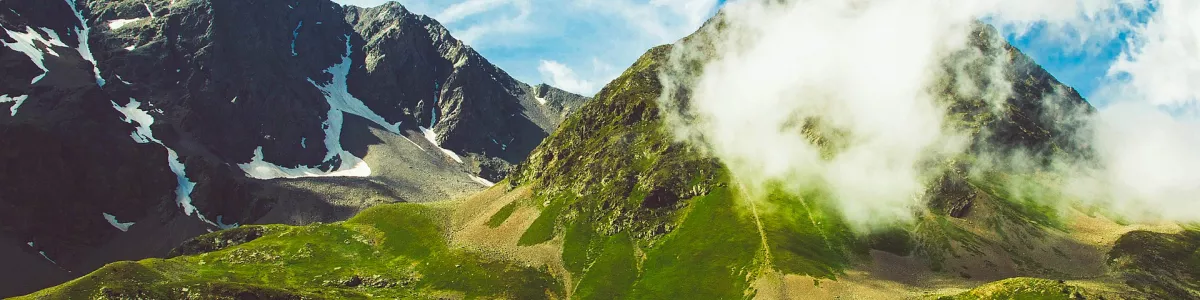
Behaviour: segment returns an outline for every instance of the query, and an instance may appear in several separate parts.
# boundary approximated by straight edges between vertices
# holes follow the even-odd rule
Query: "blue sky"
[[[1045,22],[1034,23],[1022,33],[1005,32],[1006,38],[1013,46],[1032,58],[1061,82],[1075,88],[1084,97],[1097,106],[1105,106],[1107,101],[1098,95],[1100,87],[1112,83],[1107,81],[1109,70],[1127,48],[1127,41],[1135,34],[1134,30],[1146,24],[1155,11],[1155,3],[1150,3],[1146,10],[1133,11],[1122,8],[1118,14],[1119,19],[1131,21],[1130,27],[1121,27],[1112,31],[1093,36],[1094,40],[1086,41],[1082,45],[1062,40],[1061,35],[1049,33],[1048,26]],[[1073,35],[1070,40],[1087,39]]]
[[[1121,53],[1123,42],[1119,40],[1115,40],[1104,43],[1103,48],[1091,51],[1064,51],[1064,46],[1059,42],[1045,39],[1039,27],[1025,36],[1007,35],[1007,40],[1013,45],[1032,58],[1061,82],[1075,88],[1084,98],[1089,98],[1104,79],[1106,74],[1112,63]]]
[[[398,1],[414,12],[431,16],[443,23],[452,33],[518,79],[528,83],[548,83],[567,90],[590,96],[619,74],[650,47],[672,42],[692,32],[722,4],[724,0],[476,0],[402,0]],[[1024,33],[1005,32],[1008,41],[1031,57],[1061,81],[1075,88],[1098,107],[1106,105],[1097,94],[1105,85],[1108,71],[1121,55],[1132,27],[1126,27],[1110,36],[1088,41],[1085,46],[1063,39],[1060,31],[1049,34],[1046,24],[1036,24],[1018,29]],[[1131,16],[1125,11],[1118,18],[1145,24],[1154,9]],[[333,0],[338,3],[362,6],[374,6],[386,2],[382,0]]]
[[[464,41],[492,62],[522,81],[533,84],[545,82],[567,90],[590,96],[619,74],[648,49],[654,46],[673,42],[694,30],[713,13],[721,0],[581,0],[571,1],[549,0],[397,0],[411,11],[433,17],[450,29],[454,36]],[[369,7],[387,2],[382,0],[333,0],[338,3]]]

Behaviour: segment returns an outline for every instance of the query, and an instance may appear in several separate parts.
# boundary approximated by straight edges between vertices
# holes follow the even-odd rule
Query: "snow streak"
[[[90,28],[81,11],[77,8],[75,0],[65,0],[72,9],[80,23],[80,27],[75,30],[76,35],[78,39],[78,47],[76,48],[82,58],[92,63],[97,84],[102,87],[106,84],[102,76],[95,59],[90,49],[89,40]]]
[[[176,152],[155,137],[150,127],[155,120],[147,111],[140,108],[140,102],[130,97],[130,102],[123,107],[114,101],[111,102],[114,108],[123,115],[123,122],[138,125],[130,135],[135,142],[144,144],[153,143],[160,145],[167,151],[169,168],[176,175],[177,183],[175,204],[181,208],[185,215],[191,216],[194,212],[199,220],[218,228],[227,229],[233,227],[215,223],[208,220],[203,214],[198,212],[196,207],[192,203],[191,194],[196,184],[187,177],[185,166]]]

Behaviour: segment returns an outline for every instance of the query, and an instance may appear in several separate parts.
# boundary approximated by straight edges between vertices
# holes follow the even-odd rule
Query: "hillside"
[[[985,151],[1025,151],[1036,157],[1063,156],[1086,159],[1087,147],[1062,138],[1073,126],[1059,126],[1064,114],[1086,114],[1093,110],[1075,93],[1001,39],[986,25],[976,26],[973,45],[981,51],[1005,51],[1015,57],[1006,70],[1015,86],[1004,111],[986,110],[982,101],[947,91],[942,96],[960,113],[953,124],[974,133],[972,152],[936,162],[946,171],[929,185],[914,224],[866,234],[855,233],[830,202],[829,191],[818,186],[800,195],[778,191],[752,196],[724,164],[693,144],[676,141],[665,126],[661,76],[676,47],[701,46],[721,28],[719,17],[681,43],[653,48],[561,124],[507,179],[481,193],[447,202],[379,205],[345,222],[304,226],[247,226],[197,237],[174,252],[183,256],[112,264],[86,277],[27,296],[32,299],[163,297],[200,296],[218,298],[249,297],[291,299],[404,297],[420,298],[731,299],[743,298],[788,299],[849,297],[862,298],[971,299],[1200,298],[1195,283],[1200,229],[1172,225],[1126,225],[1097,214],[1040,205],[1037,197],[1061,197],[1046,174],[999,168],[979,173],[967,172]],[[838,139],[812,130],[813,138],[832,148]],[[1077,110],[1043,110],[1045,101]]]

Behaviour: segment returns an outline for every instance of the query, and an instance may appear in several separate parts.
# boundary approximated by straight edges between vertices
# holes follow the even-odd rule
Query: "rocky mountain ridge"
[[[371,8],[345,7],[329,1],[135,0],[121,1],[12,1],[0,2],[0,26],[5,29],[0,50],[0,101],[8,113],[0,118],[0,135],[5,144],[0,199],[0,261],[31,272],[3,275],[0,296],[27,292],[78,276],[114,260],[162,256],[185,239],[213,230],[254,223],[301,224],[342,220],[371,205],[401,201],[421,202],[457,197],[483,189],[501,178],[586,98],[546,86],[531,86],[517,81],[452,36],[435,20],[411,13],[395,2]],[[560,100],[550,104],[539,100],[553,97]]]

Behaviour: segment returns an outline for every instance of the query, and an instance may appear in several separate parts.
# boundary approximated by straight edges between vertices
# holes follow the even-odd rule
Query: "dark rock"
[[[179,256],[200,254],[219,250],[251,241],[262,236],[265,230],[260,226],[243,226],[241,227],[219,231],[192,238],[169,252],[166,257],[170,258]]]
[[[936,212],[957,218],[963,218],[968,215],[978,192],[974,187],[969,184],[964,176],[960,173],[950,171],[943,174],[940,179],[934,182],[927,188],[926,197],[926,202],[930,209]]]
[[[363,282],[362,278],[357,275],[353,275],[348,279],[342,282],[342,285],[349,287],[356,287],[362,284]]]

